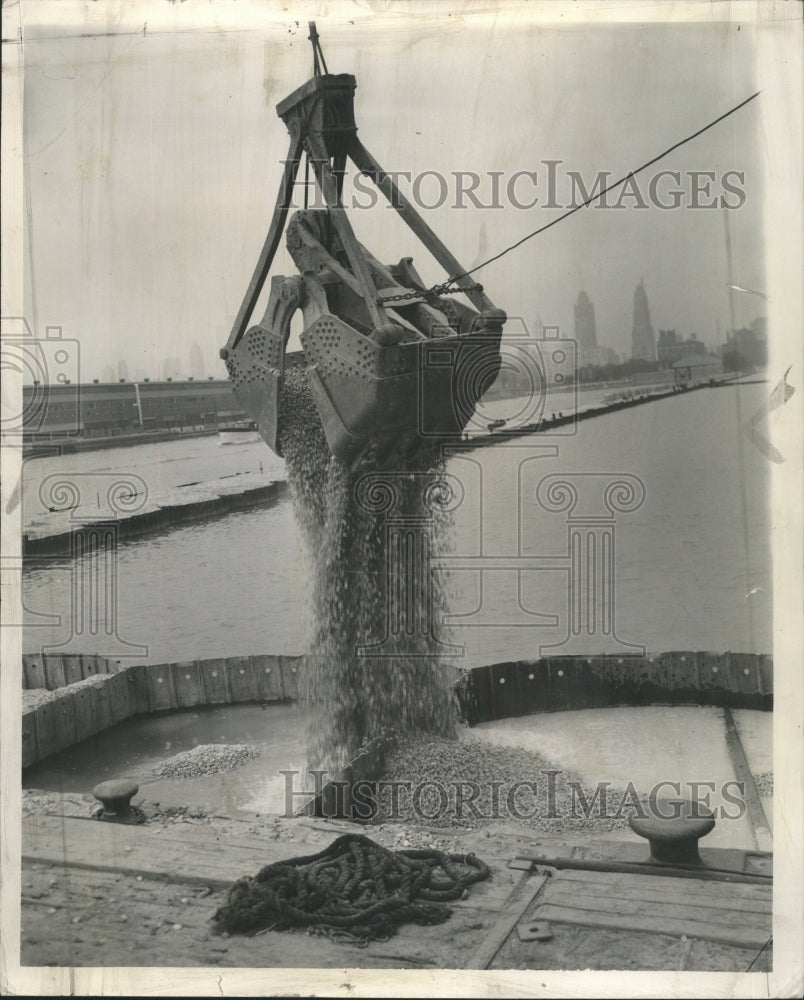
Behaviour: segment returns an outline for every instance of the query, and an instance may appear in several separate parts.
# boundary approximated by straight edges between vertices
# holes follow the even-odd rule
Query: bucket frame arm
[[[478,311],[484,313],[498,311],[479,284],[468,275],[457,259],[418,213],[414,207],[401,191],[392,177],[385,172],[378,162],[355,135],[350,143],[349,156],[359,172],[371,179],[415,235],[464,292]]]
[[[269,273],[283,233],[287,216],[292,200],[293,192],[303,147],[303,137],[301,128],[291,128],[290,144],[284,164],[284,172],[268,232],[245,296],[238,312],[227,344],[221,351],[221,357],[225,360],[229,353],[239,342],[243,336]]]

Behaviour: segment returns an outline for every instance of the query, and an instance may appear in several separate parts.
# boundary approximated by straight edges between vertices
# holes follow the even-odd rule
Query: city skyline
[[[219,371],[209,361],[198,342],[194,341],[182,356],[170,356],[157,360],[151,369],[141,365],[132,368],[126,357],[116,358],[87,372],[83,381],[90,382],[96,380],[107,383],[123,381],[202,381],[227,378],[225,370]],[[597,366],[621,362],[635,356],[629,351],[616,352],[610,343],[610,330],[598,337],[594,300],[581,288],[574,306],[575,322],[572,328],[572,336],[579,344],[580,362]],[[757,312],[734,330],[724,326],[710,338],[696,329],[685,330],[676,324],[659,330],[660,335],[667,332],[675,334],[679,342],[698,341],[708,353],[717,353],[727,349],[732,341],[746,331],[768,323],[764,312]],[[531,322],[521,321],[530,336],[540,337],[546,325],[540,316]],[[583,333],[579,338],[578,320],[580,315],[582,323],[588,321],[590,334],[585,341]],[[655,348],[651,360],[661,360],[658,353],[659,340],[654,329]],[[649,308],[649,301],[643,282],[636,286],[635,297],[641,288]],[[31,372],[26,372],[23,379],[26,385],[31,383]],[[579,314],[578,300],[584,296]],[[629,339],[633,341],[633,323]]]

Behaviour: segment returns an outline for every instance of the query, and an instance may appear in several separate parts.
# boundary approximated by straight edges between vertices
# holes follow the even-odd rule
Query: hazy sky
[[[42,0],[24,5],[25,171],[28,204],[26,315],[38,333],[53,324],[81,343],[81,378],[101,377],[107,364],[124,358],[131,373],[162,374],[165,358],[177,358],[188,375],[191,344],[199,343],[209,374],[225,375],[217,350],[225,342],[267,231],[287,146],[287,132],[275,113],[275,103],[313,74],[305,6],[284,11],[281,4],[78,4]],[[562,214],[547,205],[547,160],[557,160],[557,200],[570,201],[569,171],[577,171],[589,188],[600,170],[618,178],[721,114],[756,90],[752,28],[731,23],[652,25],[545,25],[524,3],[497,15],[444,3],[414,16],[412,7],[333,5],[316,18],[329,70],[357,76],[356,115],[361,138],[385,169],[445,175],[449,197],[445,205],[422,214],[467,267]],[[574,299],[583,287],[595,304],[599,342],[630,354],[633,291],[643,278],[655,329],[670,327],[713,344],[729,325],[724,215],[729,215],[735,282],[749,289],[764,290],[762,97],[636,179],[647,208],[626,197],[623,208],[586,208],[477,275],[495,302],[531,324],[538,317],[572,335]],[[429,282],[446,276],[381,202],[375,209],[351,213],[359,237],[388,264],[408,254]],[[711,187],[698,201],[719,200],[726,171],[739,171],[740,209],[692,208],[691,171],[715,172]],[[489,203],[493,171],[500,179],[502,208],[455,207],[455,170],[479,174],[478,198]],[[649,200],[650,177],[660,169],[682,171],[682,206],[664,211]],[[739,326],[763,311],[763,299],[740,292],[733,296]],[[541,199],[534,208],[516,208],[505,193],[515,171],[535,171],[537,185],[523,173],[513,193],[522,202]],[[432,175],[420,180],[418,194],[430,204],[440,192]],[[282,248],[272,273],[296,271]],[[658,195],[668,203],[674,183],[665,177]]]

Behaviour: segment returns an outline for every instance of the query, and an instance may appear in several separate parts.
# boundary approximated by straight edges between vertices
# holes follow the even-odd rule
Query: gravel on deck
[[[203,744],[169,758],[159,763],[151,772],[157,777],[180,778],[193,778],[216,773],[228,772],[259,756],[261,752],[257,747],[240,744]]]

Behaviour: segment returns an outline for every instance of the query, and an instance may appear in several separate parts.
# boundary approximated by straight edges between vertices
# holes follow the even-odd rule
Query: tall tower
[[[205,374],[205,370],[203,354],[197,341],[192,344],[190,351],[190,368],[193,378],[198,381],[204,380]]]
[[[634,315],[632,333],[632,358],[637,359],[656,360],[656,346],[654,330],[651,324],[650,315],[647,298],[644,287],[644,278],[636,288],[634,295]]]
[[[168,357],[164,358],[162,366],[162,379],[165,380],[168,378],[174,378],[178,379],[180,376],[180,365],[178,357]]]
[[[581,290],[574,307],[574,316],[575,336],[581,359],[592,350],[597,347],[596,326],[594,306],[586,292]]]

